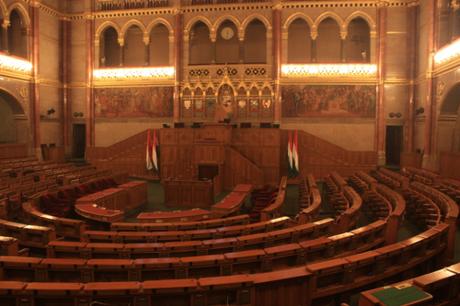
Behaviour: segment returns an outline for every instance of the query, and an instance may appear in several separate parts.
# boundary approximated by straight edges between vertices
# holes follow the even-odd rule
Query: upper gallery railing
[[[172,7],[180,0],[96,0],[96,7],[97,11],[123,10],[136,9],[153,8]],[[182,6],[206,5],[221,4],[230,4],[253,3],[263,3],[272,2],[272,0],[182,0],[180,2]]]
[[[168,0],[97,0],[96,5],[96,10],[99,11],[121,10],[134,9],[153,8],[170,7],[174,1]]]

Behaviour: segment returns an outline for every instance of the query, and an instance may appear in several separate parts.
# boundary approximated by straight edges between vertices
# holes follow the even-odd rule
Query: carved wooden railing
[[[152,178],[156,178],[157,175],[146,169],[146,162],[145,153],[147,134],[147,129],[124,140],[107,147],[88,147],[86,151],[86,159],[99,169],[110,170],[117,172],[127,172],[130,176]]]
[[[375,151],[350,151],[329,142],[325,140],[303,131],[298,132],[299,159],[300,171],[305,175],[309,173],[313,173],[315,177],[323,177],[335,170],[342,175],[346,176],[354,173],[359,170],[367,171],[374,168],[377,162],[377,155]]]
[[[100,11],[121,10],[133,9],[154,8],[169,7],[171,1],[167,0],[97,0],[96,5],[96,10]]]
[[[228,173],[223,180],[225,180],[224,184],[226,189],[232,189],[235,185],[239,184],[243,184],[247,183],[255,186],[259,186],[263,184],[264,178],[263,171],[255,164],[247,158],[243,156],[240,152],[235,149],[231,147],[226,147],[225,152],[225,161],[226,173]],[[240,171],[232,171],[232,169],[237,169]]]

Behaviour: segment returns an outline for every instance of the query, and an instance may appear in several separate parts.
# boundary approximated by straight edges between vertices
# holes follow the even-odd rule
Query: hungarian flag
[[[289,175],[290,177],[294,177],[298,175],[299,173],[299,167],[298,146],[298,138],[297,131],[293,132],[289,131],[288,142],[288,149]]]
[[[296,174],[300,173],[299,172],[299,164],[298,145],[298,132],[297,130],[294,132],[293,141],[292,157],[293,161],[293,168]]]
[[[159,170],[159,144],[156,130],[153,130],[152,141],[151,158],[153,163],[153,167],[157,173]]]
[[[147,170],[151,170],[153,169],[152,150],[152,145],[150,131],[149,129],[147,133],[146,153],[146,168]]]

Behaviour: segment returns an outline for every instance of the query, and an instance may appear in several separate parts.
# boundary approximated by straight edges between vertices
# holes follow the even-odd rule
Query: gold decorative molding
[[[0,54],[0,75],[27,80],[31,80],[32,67],[32,63],[29,61],[15,57],[6,55],[4,54]]]
[[[300,80],[319,80],[322,82],[331,82],[355,80],[370,82],[376,82],[377,78],[377,65],[373,64],[284,64],[281,68],[281,77],[287,80],[291,79]]]
[[[175,68],[171,66],[167,67],[149,67],[127,68],[101,69],[97,69],[93,70],[93,85],[98,86],[122,86],[136,84],[150,84],[154,83],[169,84],[174,84]]]

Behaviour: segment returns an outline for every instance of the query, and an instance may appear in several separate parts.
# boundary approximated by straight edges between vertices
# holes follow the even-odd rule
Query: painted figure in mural
[[[309,85],[301,86],[293,85],[283,87],[282,93],[283,101],[283,117],[290,117],[320,116],[373,117],[375,114],[375,86],[345,85],[332,86],[316,85]]]
[[[215,119],[217,122],[221,122],[225,120],[225,119],[229,119],[231,120],[233,116],[233,101],[234,99],[233,90],[229,85],[225,84],[220,88],[219,92],[219,96],[218,98],[219,104],[215,112]]]

